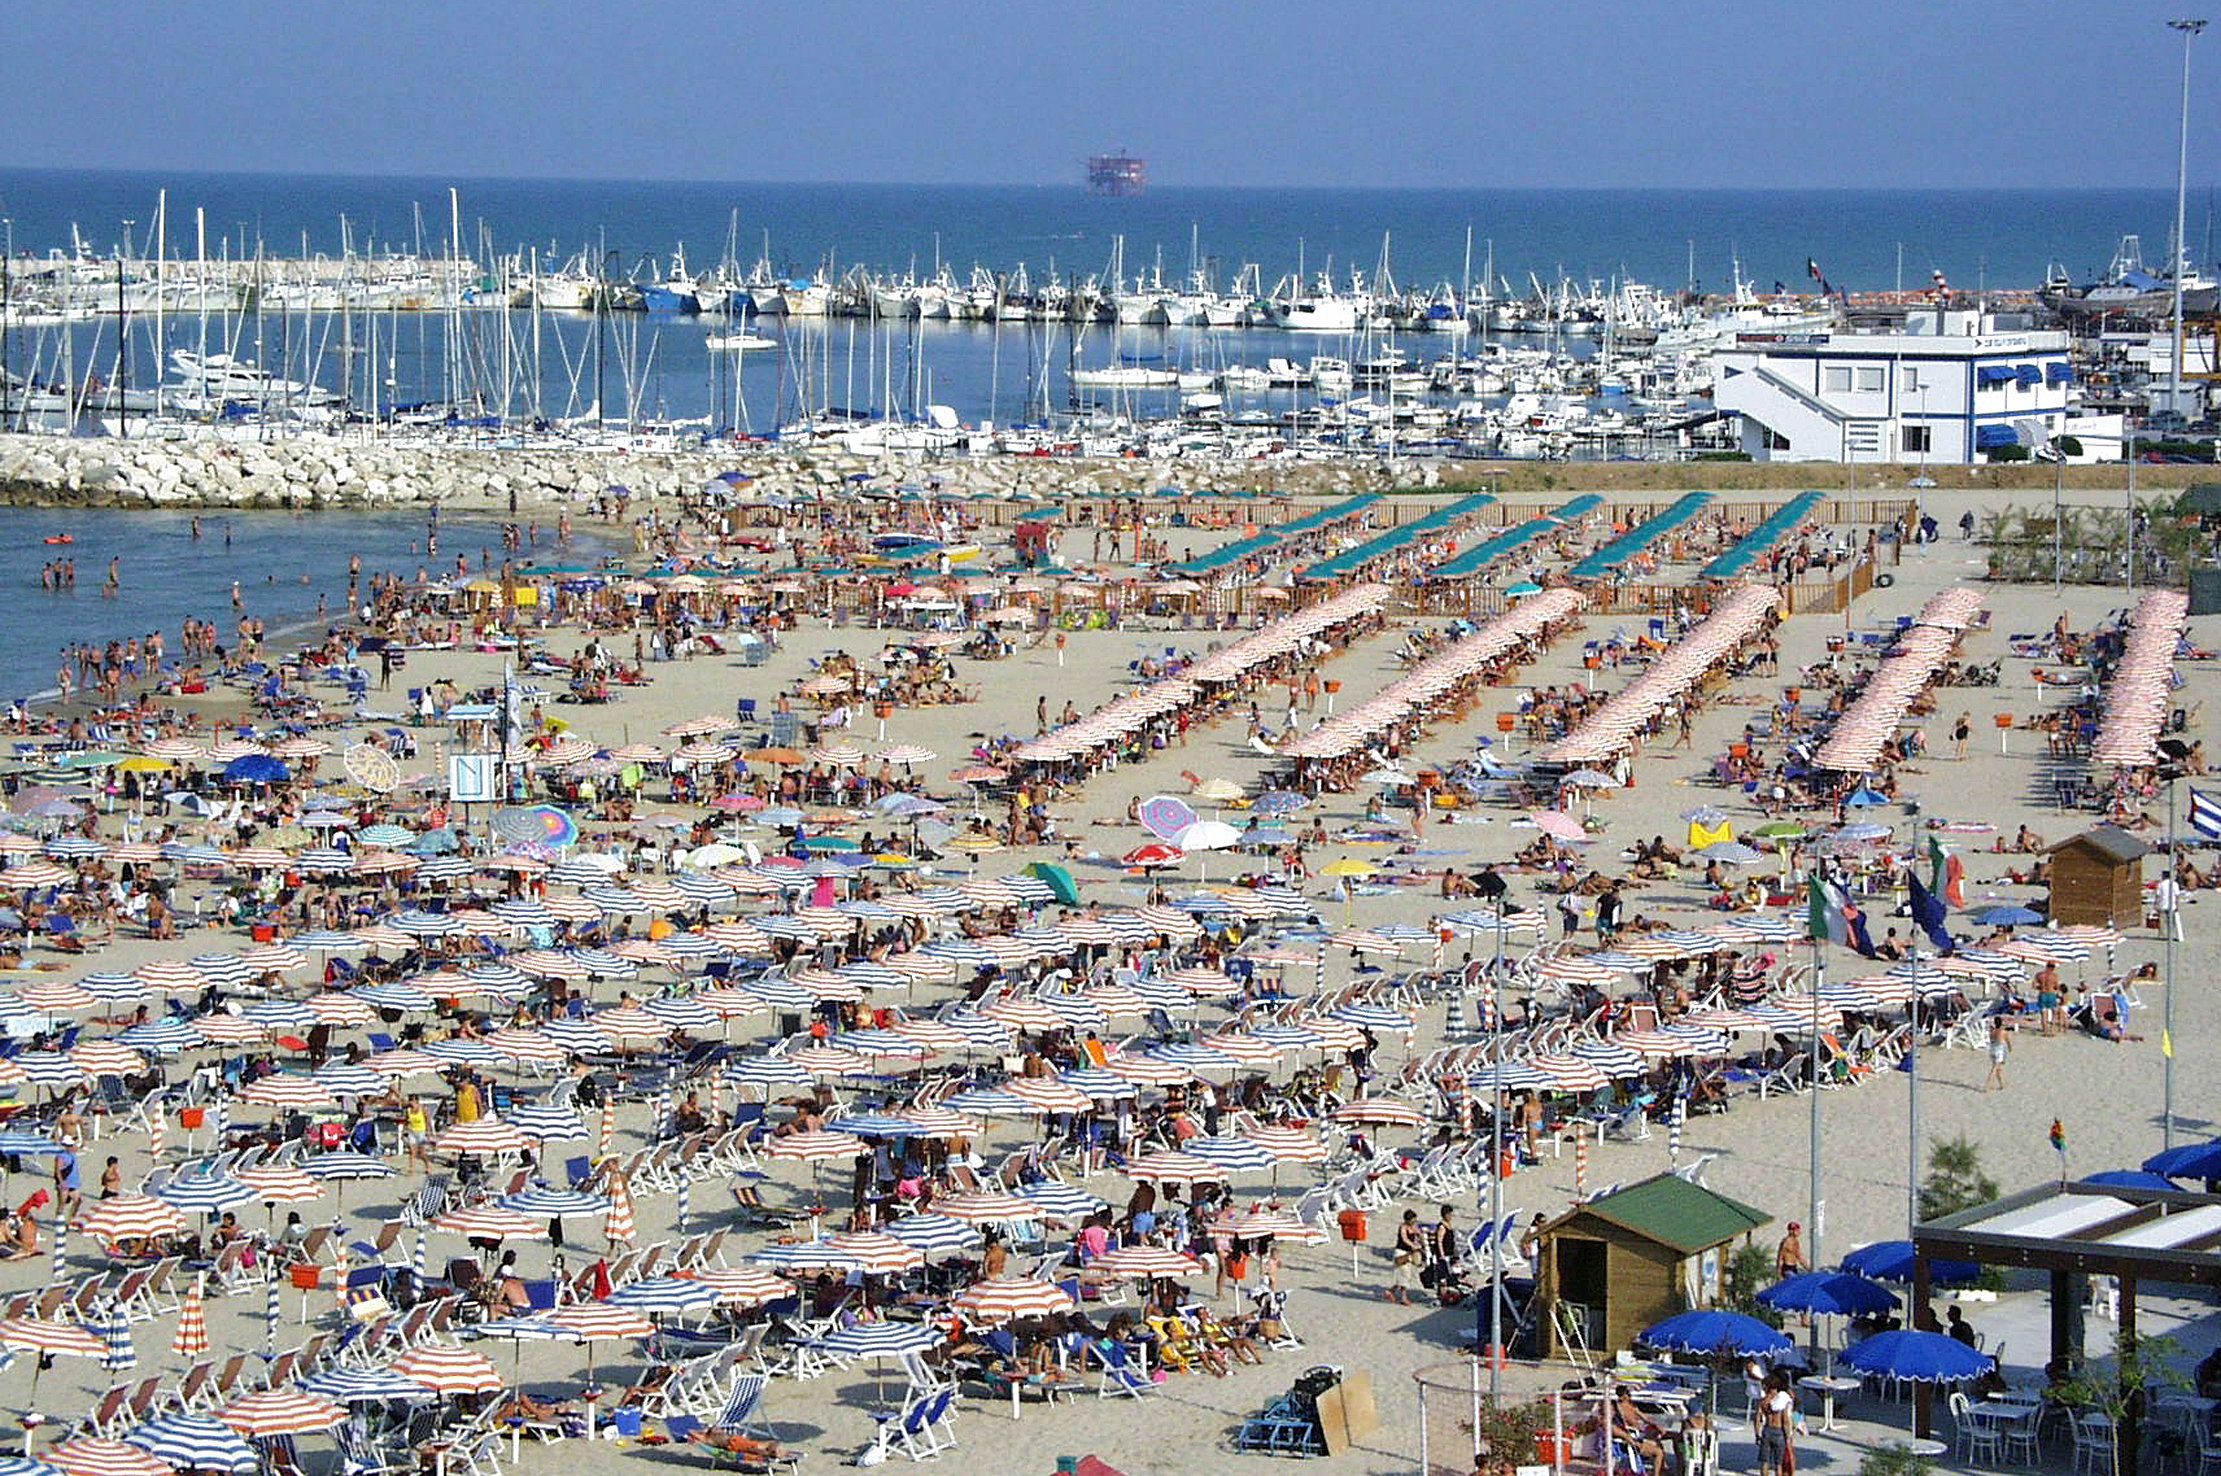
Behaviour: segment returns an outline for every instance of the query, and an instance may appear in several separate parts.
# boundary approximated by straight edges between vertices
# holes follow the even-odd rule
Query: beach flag
[[[1910,892],[1910,910],[1913,921],[1920,927],[1941,954],[1948,955],[1954,952],[1955,944],[1946,927],[1947,915],[1944,905],[1909,869],[1906,876]]]
[[[1830,941],[1851,947],[1862,956],[1873,957],[1874,951],[1866,930],[1862,912],[1852,904],[1841,886],[1814,873],[1808,875],[1808,936],[1815,942]]]
[[[2194,830],[2210,839],[2221,840],[2221,800],[2190,785],[2188,822]]]
[[[182,1305],[170,1348],[183,1359],[188,1361],[209,1352],[210,1344],[205,1317],[204,1294],[204,1277],[197,1275]]]
[[[1953,907],[1965,907],[1963,862],[1957,856],[1948,854],[1938,839],[1931,834],[1928,844],[1931,867],[1930,890]]]
[[[610,1204],[605,1223],[605,1237],[611,1246],[630,1246],[636,1237],[636,1228],[632,1202],[628,1186],[622,1177],[613,1175],[610,1182]]]

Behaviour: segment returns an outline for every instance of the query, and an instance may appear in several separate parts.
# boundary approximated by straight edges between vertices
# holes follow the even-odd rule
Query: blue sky
[[[1627,0],[1593,3],[1097,0],[1047,5],[995,0],[722,0],[627,6],[566,0],[273,4],[251,0],[13,0],[0,67],[0,163],[44,167],[737,180],[1067,183],[1085,154],[1121,146],[1149,157],[1160,183],[1338,186],[2115,186],[2173,184],[2179,41],[2162,23],[2201,2],[1993,0]],[[2221,131],[2221,27],[2197,43],[2192,181],[2215,177],[2197,142]]]

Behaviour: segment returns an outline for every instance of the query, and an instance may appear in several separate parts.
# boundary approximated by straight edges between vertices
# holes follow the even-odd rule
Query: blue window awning
[[[2026,363],[2016,366],[2015,373],[2019,384],[2025,387],[2039,386],[2043,381],[2043,373],[2040,366],[2032,363]]]
[[[2018,437],[2009,425],[2001,424],[1979,425],[1976,430],[1975,447],[1979,450],[1990,450],[2019,444]]]
[[[2075,384],[2075,373],[2072,365],[2066,362],[2052,362],[2046,366],[2046,379],[2050,385]]]
[[[2008,364],[1991,364],[1978,366],[1978,383],[1985,387],[2012,383],[2018,377],[2015,368]]]

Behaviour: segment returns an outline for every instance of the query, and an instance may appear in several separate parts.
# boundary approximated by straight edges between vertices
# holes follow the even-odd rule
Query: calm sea
[[[421,513],[289,512],[204,512],[196,540],[190,513],[110,509],[0,509],[0,580],[12,617],[0,625],[0,702],[50,691],[65,647],[161,632],[169,652],[178,650],[180,623],[189,616],[211,621],[228,647],[237,624],[229,591],[237,580],[246,612],[263,621],[273,636],[313,625],[321,613],[336,617],[346,605],[349,557],[360,554],[365,585],[373,574],[452,573],[458,552],[477,570],[484,549],[498,570],[502,547],[498,522],[442,517],[437,561],[424,556],[427,523]],[[41,569],[62,557],[76,560],[75,589],[55,591],[42,587]],[[120,592],[112,598],[102,593],[109,559],[119,559]],[[538,553],[553,560],[553,528],[543,527]],[[596,557],[600,545],[581,543],[573,551],[581,561]],[[76,541],[67,547],[46,545],[44,538],[68,534]]]

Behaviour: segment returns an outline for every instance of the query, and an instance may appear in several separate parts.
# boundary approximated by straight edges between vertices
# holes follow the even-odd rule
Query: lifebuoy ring
[[[1895,582],[1894,575],[1884,572],[1876,575],[1873,581],[1873,588],[1885,588],[1892,587]]]

